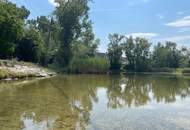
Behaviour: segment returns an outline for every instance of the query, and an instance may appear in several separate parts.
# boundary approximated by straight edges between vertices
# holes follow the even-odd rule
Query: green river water
[[[59,76],[49,79],[14,81],[0,81],[0,130],[190,130],[190,78],[177,76],[141,75],[118,76],[98,75],[72,75],[68,76]]]

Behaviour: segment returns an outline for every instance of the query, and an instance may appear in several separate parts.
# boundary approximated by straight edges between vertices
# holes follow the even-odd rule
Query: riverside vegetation
[[[189,48],[183,47],[179,48],[176,43],[169,41],[155,45],[151,51],[152,44],[147,39],[138,37],[139,38],[128,37],[118,34],[109,34],[109,43],[107,53],[101,55],[98,51],[98,47],[100,43],[100,40],[96,38],[93,32],[92,22],[89,17],[89,13],[90,9],[88,4],[91,0],[72,0],[66,1],[60,0],[56,0],[57,5],[54,11],[48,16],[40,16],[35,19],[28,19],[30,11],[23,6],[19,7],[15,4],[6,0],[0,0],[0,59],[16,59],[20,61],[32,62],[39,65],[52,68],[60,72],[75,73],[94,73],[96,74],[112,72],[146,72],[189,73],[190,69],[187,68],[190,66],[190,52]]]
[[[30,11],[23,6],[19,6],[7,0],[0,0],[0,79],[15,79],[27,77],[40,76],[50,76],[53,74],[50,69],[62,73],[86,74],[84,75],[58,75],[50,78],[38,79],[8,81],[6,80],[0,80],[0,130],[105,130],[113,130],[124,129],[137,130],[153,129],[160,130],[186,130],[190,129],[190,80],[189,76],[176,75],[177,74],[190,74],[190,49],[186,47],[178,47],[176,43],[170,41],[154,44],[144,38],[128,36],[115,33],[109,35],[108,49],[106,53],[97,52],[100,40],[96,38],[93,29],[92,22],[89,17],[89,13],[90,9],[88,5],[91,0],[55,0],[56,4],[55,9],[49,16],[40,16],[35,19],[28,19]],[[121,73],[130,73],[130,72],[175,74],[175,75],[145,75],[138,74],[116,75],[103,75],[109,73]]]

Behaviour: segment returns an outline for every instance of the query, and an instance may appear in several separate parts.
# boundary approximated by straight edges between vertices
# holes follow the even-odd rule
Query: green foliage
[[[29,13],[29,11],[24,7],[19,8],[14,4],[10,3],[0,2],[0,45],[1,43],[0,50],[0,58],[9,58],[13,56],[14,56],[15,49],[17,41],[22,37],[24,29],[23,30],[24,23],[24,19],[28,17]]]
[[[89,18],[88,14],[86,14],[83,19],[81,23],[81,29],[80,29],[81,31],[79,35],[79,38],[77,39],[77,43],[84,47],[85,49],[86,47],[85,51],[85,55],[91,56],[95,56],[95,53],[98,51],[96,50],[99,44],[100,44],[100,40],[99,39],[95,39],[95,35],[94,35],[92,26],[92,22],[93,21],[89,20]]]
[[[105,73],[109,71],[108,68],[113,72],[119,72],[124,66],[127,71],[141,72],[146,71],[172,71],[176,68],[183,68],[190,67],[190,50],[184,47],[181,48],[177,47],[177,43],[171,42],[167,42],[164,44],[158,43],[151,52],[150,50],[151,43],[145,38],[139,38],[127,37],[117,34],[109,35],[109,42],[107,56],[102,56],[104,58],[96,57],[98,45],[100,44],[100,40],[95,38],[95,34],[93,32],[92,22],[89,18],[89,0],[56,0],[57,5],[52,17],[41,16],[36,19],[30,20],[26,20],[30,12],[24,7],[18,7],[14,4],[10,2],[0,1],[0,2],[0,58],[19,58],[19,60],[34,62],[46,66],[54,63],[64,70],[68,70],[73,73]]]
[[[72,47],[73,56],[76,57],[74,56],[83,57],[89,56],[90,57],[94,57],[97,52],[98,45],[100,44],[100,40],[98,39],[97,39],[90,44],[89,45],[89,46],[84,43],[85,42],[79,41],[75,41],[75,42]]]
[[[163,45],[160,43],[157,44],[154,49],[153,54],[153,66],[156,67],[164,67],[175,68],[188,66],[189,58],[188,54],[188,50],[184,48],[181,49],[183,50],[181,50],[177,48],[177,44],[172,42],[166,42],[165,45]]]
[[[88,74],[101,74],[105,73],[106,74],[109,70],[109,62],[108,60],[104,58],[94,57],[88,57],[84,58],[73,58],[69,66],[69,71],[72,73]]]
[[[19,59],[20,60],[33,62],[38,63],[40,62],[41,55],[43,50],[42,49],[42,39],[38,31],[37,31],[32,28],[28,29],[27,29],[25,33],[25,36],[22,38],[17,47],[17,56]]]
[[[89,8],[88,5],[88,0],[72,0],[66,1],[60,0],[56,0],[56,1],[59,6],[56,7],[55,13],[56,15],[61,28],[60,35],[60,45],[59,52],[57,58],[57,60],[62,67],[66,67],[69,63],[72,58],[72,49],[71,45],[73,42],[78,36],[78,35],[81,31],[80,22],[88,13]]]
[[[186,67],[190,67],[190,50],[185,47],[182,47],[181,50],[179,50],[181,54],[181,57],[179,62],[179,66],[182,68]]]
[[[164,44],[158,43],[154,48],[152,52],[150,50],[151,44],[147,39],[143,38],[137,38],[121,36],[117,34],[115,34],[109,36],[110,42],[108,48],[108,55],[110,62],[110,69],[113,70],[120,70],[121,66],[125,66],[126,71],[139,72],[151,71],[156,72],[172,72],[176,71],[171,68],[189,67],[190,63],[190,50],[184,47],[180,48],[178,48],[176,43],[172,42],[169,41]],[[122,57],[123,51],[126,57]]]
[[[35,19],[27,21],[27,26],[29,26],[31,28],[35,28],[40,34],[42,38],[43,42],[42,46],[45,51],[42,53],[41,62],[42,65],[47,66],[48,64],[52,64],[54,60],[59,44],[58,36],[60,31],[58,22],[55,19],[46,17],[47,16],[41,16],[34,20]]]
[[[0,19],[0,43],[1,41],[0,50],[0,54],[1,58],[17,57],[20,60],[33,62],[37,63],[41,63],[41,65],[46,65],[54,63],[55,59],[54,58],[55,56],[58,64],[62,69],[71,68],[72,72],[77,70],[81,73],[106,73],[109,66],[107,59],[99,58],[95,57],[100,40],[95,38],[92,26],[92,22],[89,18],[88,13],[89,9],[88,4],[89,0],[69,0],[71,1],[56,0],[57,4],[59,5],[54,12],[54,15],[56,15],[56,19],[52,17],[41,16],[31,20],[25,21],[29,14],[29,11],[25,9],[25,7],[18,8],[15,4],[3,2],[0,3]],[[87,71],[81,72],[81,71],[84,66],[87,67],[82,63],[84,63],[90,66]],[[72,61],[72,63],[69,62]]]
[[[125,40],[123,44],[123,47],[127,61],[125,62],[127,63],[126,68],[127,70],[136,71],[147,71],[149,69],[150,65],[150,59],[149,61],[150,55],[150,45],[152,45],[148,42],[149,41],[143,38],[137,38],[133,39],[132,37],[128,38],[125,38]]]
[[[109,38],[110,42],[108,46],[108,56],[110,63],[110,70],[115,71],[120,71],[122,63],[121,64],[122,56],[122,49],[121,45],[123,37],[123,36],[118,35],[120,34],[111,34],[113,35],[109,35]]]

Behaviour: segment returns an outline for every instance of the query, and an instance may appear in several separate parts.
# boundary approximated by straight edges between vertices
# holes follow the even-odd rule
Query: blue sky
[[[154,43],[158,41],[165,41],[169,40],[177,42],[180,47],[184,45],[190,47],[190,0],[93,0],[94,2],[90,4],[91,9],[90,13],[90,17],[93,22],[94,31],[96,35],[96,37],[101,39],[101,44],[99,50],[105,52],[107,48],[108,40],[108,34],[113,33],[119,33],[125,35],[133,35],[134,37],[139,36],[147,38]],[[54,8],[53,0],[10,0],[20,5],[25,5],[31,12],[30,18],[34,18],[39,15],[50,15]]]

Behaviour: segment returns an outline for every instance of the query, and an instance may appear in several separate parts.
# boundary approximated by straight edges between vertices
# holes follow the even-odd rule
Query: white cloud
[[[173,27],[186,27],[190,26],[190,15],[188,16],[187,16],[181,19],[179,19],[175,21],[165,24],[165,25]]]
[[[161,41],[167,41],[180,42],[187,41],[185,40],[190,40],[190,35],[182,35],[184,36],[179,36],[169,37],[161,39]]]
[[[189,32],[190,32],[190,27],[186,27],[184,28],[180,28],[178,32],[180,33]]]
[[[155,37],[159,35],[155,33],[144,33],[140,32],[138,33],[134,33],[128,34],[125,36],[130,37],[131,36],[135,38],[138,37],[146,38],[150,39]]]
[[[48,0],[50,4],[53,4],[51,5],[56,6],[57,4],[56,5],[55,0]]]

